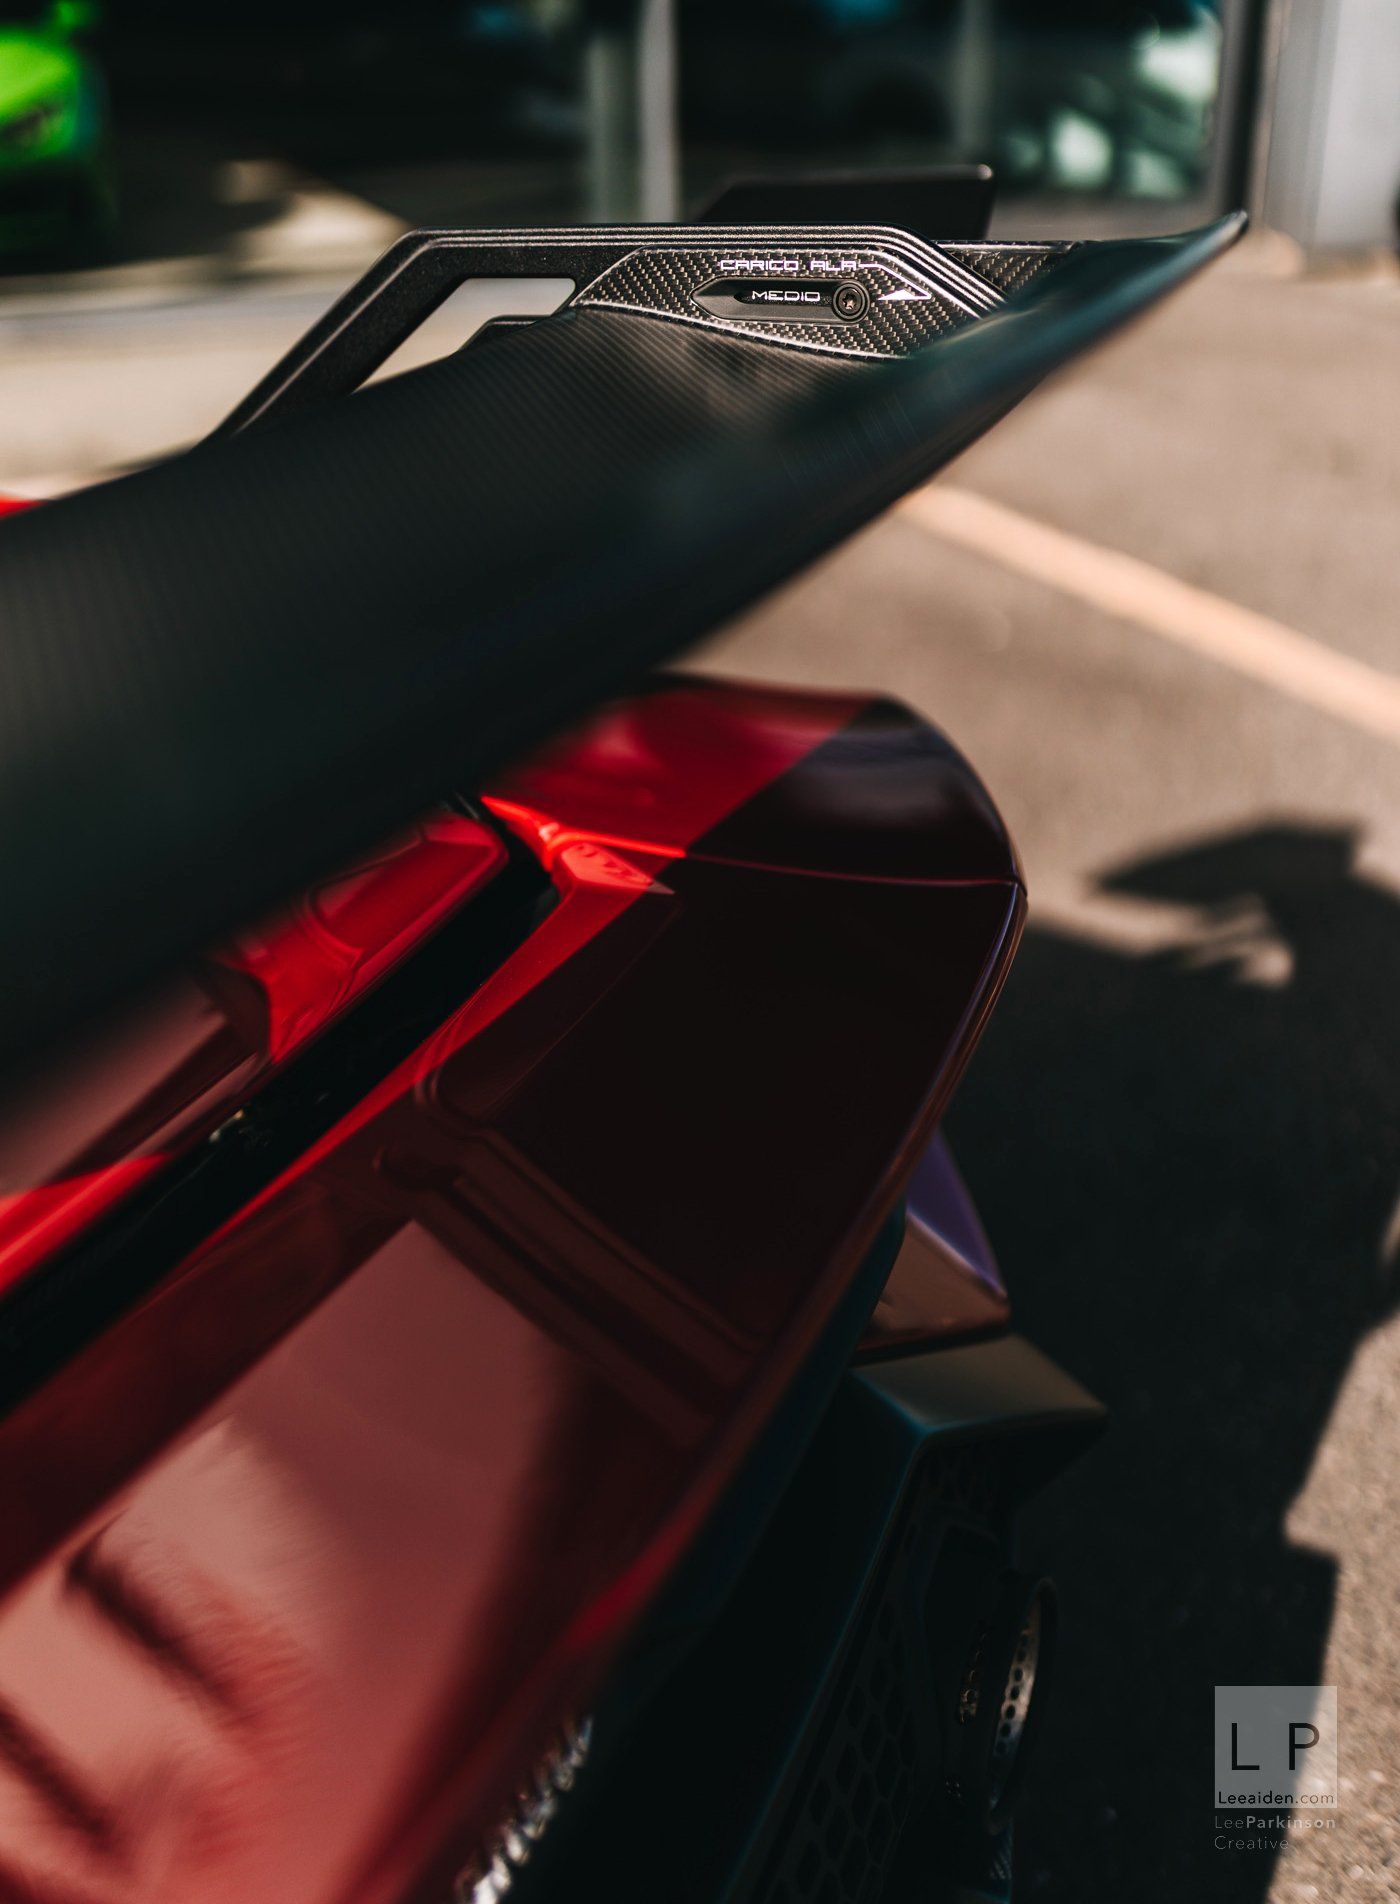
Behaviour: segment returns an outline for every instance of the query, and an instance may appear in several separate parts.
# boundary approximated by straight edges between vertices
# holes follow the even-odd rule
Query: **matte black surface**
[[[1097,1435],[1103,1412],[1085,1391],[1018,1337],[920,1353],[845,1377],[755,1547],[750,1503],[716,1517],[693,1591],[686,1575],[618,1679],[615,1702],[599,1713],[595,1754],[577,1798],[522,1877],[521,1904],[600,1894],[626,1904],[828,1904],[934,1904],[1005,1895],[1006,1846],[970,1824],[946,1789],[957,1699],[985,1594],[1013,1549],[1019,1508]],[[727,1536],[745,1565],[736,1582],[717,1562]]]
[[[468,785],[756,598],[941,466],[1046,374],[1163,294],[1233,241],[1239,219],[1182,238],[1083,246],[1015,302],[903,362],[853,365],[604,310],[568,311],[401,378],[16,517],[0,542],[0,882],[7,918],[0,944],[0,1064],[12,1065],[141,982],[386,834],[452,785]]]

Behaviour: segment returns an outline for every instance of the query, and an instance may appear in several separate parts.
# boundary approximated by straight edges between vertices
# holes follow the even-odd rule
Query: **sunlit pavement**
[[[767,677],[875,686],[908,698],[955,735],[997,794],[1023,851],[1032,921],[1003,1005],[954,1111],[951,1132],[1011,1281],[1021,1325],[1113,1405],[1111,1435],[1046,1505],[1027,1550],[1059,1577],[1066,1606],[1060,1697],[1022,1847],[1024,1896],[1098,1904],[1400,1897],[1396,1771],[1400,1704],[1400,1355],[1394,1223],[1400,1169],[1400,753],[1394,741],[1185,648],[1125,613],[1112,617],[1058,586],[930,534],[916,508],[891,517],[711,648],[714,666]],[[1099,358],[1028,404],[943,479],[1027,517],[1195,584],[1384,675],[1400,676],[1395,600],[1400,586],[1400,286],[1388,270],[1331,279],[1285,278],[1286,256],[1263,246],[1238,255]],[[1297,1838],[1283,1859],[1215,1850],[1211,1747],[1214,1684],[1338,1685],[1343,1810],[1335,1832]]]
[[[1400,1344],[1392,1231],[1400,1154],[1400,750],[1369,725],[1161,634],[1130,602],[1111,615],[1072,581],[971,550],[910,510],[893,516],[709,647],[704,665],[769,678],[878,688],[911,700],[957,738],[997,794],[1022,848],[1033,919],[1001,1013],[958,1101],[952,1132],[1013,1286],[1023,1327],[1113,1405],[1114,1429],[1030,1530],[1029,1555],[1058,1575],[1067,1607],[1059,1705],[1022,1846],[1024,1896],[1038,1900],[1377,1899],[1400,1896],[1399,1757]],[[1400,676],[1396,615],[1400,505],[1400,284],[1387,268],[1305,278],[1281,245],[1256,243],[1002,426],[946,480],[1090,547],[1123,552],[1382,675]],[[13,281],[0,296],[0,488],[41,494],[187,442],[212,425],[397,227],[392,213],[283,173],[230,175],[261,206],[211,258],[171,256],[92,275],[73,297]],[[1338,1684],[1344,1809],[1335,1832],[1299,1838],[1281,1861],[1215,1850],[1210,1717],[1214,1684]]]

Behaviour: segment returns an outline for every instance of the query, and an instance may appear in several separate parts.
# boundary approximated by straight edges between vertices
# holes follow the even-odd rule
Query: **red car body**
[[[1015,850],[973,769],[919,716],[888,701],[661,677],[579,720],[932,474],[1053,370],[1134,316],[1234,241],[1236,217],[1171,240],[942,245],[881,227],[633,228],[408,234],[266,376],[206,445],[0,528],[2,860],[16,918],[0,942],[0,1708],[0,1904],[541,1904],[606,1895],[611,1904],[1008,1904],[1013,1813],[1054,1647],[1054,1589],[1016,1563],[1018,1509],[1098,1426],[1098,1404],[1010,1331],[1006,1293],[938,1126],[1008,971],[1026,906]],[[569,277],[570,303],[537,326],[488,328],[451,359],[351,395],[458,283],[497,275]],[[397,823],[398,836],[251,927],[247,918]]]
[[[30,1086],[6,1111],[0,1273],[13,1289],[59,1275],[91,1226],[257,1119],[260,1091],[455,912],[471,911],[521,842],[550,881],[550,902],[514,952],[305,1151],[13,1408],[4,1421],[0,1569],[0,1890],[46,1900],[294,1898],[312,1904],[440,1895],[560,1733],[588,1712],[610,1665],[742,1462],[922,1159],[925,1203],[870,1327],[866,1352],[1004,1329],[1006,1298],[947,1164],[927,1147],[1005,974],[1024,911],[1018,867],[994,809],[963,760],[918,719],[885,702],[675,681],[612,708],[500,781],[475,815],[447,811],[211,957]]]

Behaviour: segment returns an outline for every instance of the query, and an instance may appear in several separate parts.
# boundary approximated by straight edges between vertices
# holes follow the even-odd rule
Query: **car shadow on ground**
[[[1291,1543],[1284,1529],[1357,1346],[1396,1306],[1385,1241],[1395,1202],[1400,1072],[1390,1061],[1400,1009],[1400,904],[1356,873],[1350,833],[1281,826],[1217,840],[1116,874],[1106,890],[1190,904],[1227,916],[1260,905],[1292,956],[1287,982],[1252,981],[1239,964],[1181,952],[1128,957],[1031,925],[1005,998],[948,1124],[1007,1270],[1020,1328],[1110,1404],[1110,1433],[1056,1488],[1027,1529],[1026,1552],[1058,1577],[1066,1613],[1058,1686],[1022,1834],[1024,1895],[1040,1904],[1170,1904],[1215,1898],[1254,1904],[1269,1891],[1271,1855],[1214,1848],[1212,1717],[1215,1684],[1313,1685],[1321,1679],[1336,1586],[1333,1560]]]

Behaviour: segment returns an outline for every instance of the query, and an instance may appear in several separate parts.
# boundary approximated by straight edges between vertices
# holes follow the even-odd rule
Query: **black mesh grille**
[[[783,1848],[768,1883],[759,1893],[765,1904],[878,1904],[912,1809],[926,1794],[924,1731],[916,1702],[929,1702],[928,1670],[909,1614],[923,1599],[911,1572],[932,1518],[950,1512],[984,1523],[997,1511],[996,1469],[986,1448],[968,1446],[932,1454],[912,1482],[811,1761],[780,1838]]]

